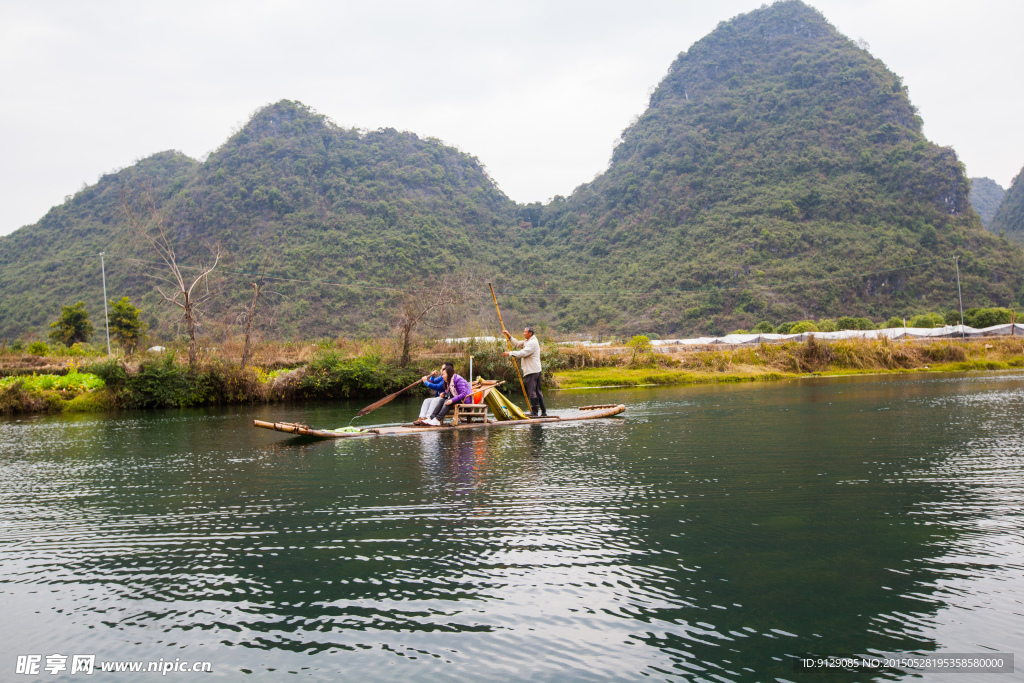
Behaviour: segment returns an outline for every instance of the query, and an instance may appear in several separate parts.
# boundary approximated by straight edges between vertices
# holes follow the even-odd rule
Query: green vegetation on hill
[[[1017,243],[1024,244],[1024,168],[1020,173],[1015,177],[1005,195],[989,226],[992,231],[998,233],[1004,232],[1011,239]]]
[[[970,179],[971,187],[969,196],[971,205],[977,212],[985,228],[989,227],[1002,201],[1006,191],[995,181],[987,177]]]
[[[157,201],[161,203],[180,192],[198,164],[178,152],[163,152],[144,159],[125,169],[102,177],[97,184],[85,188],[48,212],[40,221],[0,238],[0,338],[13,338],[35,329],[40,337],[45,337],[50,322],[59,316],[62,307],[83,299],[89,311],[102,310],[103,294],[99,252],[125,249],[126,243],[118,207],[122,187],[146,186],[150,188]],[[109,282],[112,292],[124,289],[147,294],[146,301],[154,305],[157,301],[152,281],[143,281],[137,270],[120,269],[108,262],[112,269]]]
[[[0,337],[13,337],[43,325],[69,299],[84,298],[91,311],[103,308],[98,252],[107,252],[108,290],[119,297],[126,294],[140,305],[155,337],[175,337],[174,308],[161,301],[153,275],[166,276],[160,266],[138,261],[157,261],[156,254],[128,234],[118,203],[123,190],[136,199],[152,190],[184,266],[197,263],[211,244],[220,244],[229,256],[208,284],[213,292],[205,321],[207,328],[229,325],[252,296],[248,283],[264,267],[276,277],[263,305],[279,304],[267,318],[275,336],[363,335],[384,333],[391,325],[394,291],[455,269],[474,267],[480,253],[496,259],[495,251],[479,245],[500,242],[503,232],[514,219],[515,205],[499,191],[476,159],[434,140],[386,129],[369,132],[339,128],[300,103],[282,101],[259,110],[245,126],[200,165],[175,152],[160,153],[107,177],[48,213],[41,221],[0,240]]]
[[[791,0],[726,21],[678,58],[652,96],[649,109],[624,132],[607,172],[563,200],[528,208],[532,228],[521,233],[516,246],[537,252],[541,263],[558,263],[563,273],[576,274],[574,288],[590,290],[582,295],[551,296],[556,320],[565,328],[714,332],[749,326],[766,317],[782,320],[829,314],[865,315],[882,318],[912,305],[952,305],[957,297],[953,256],[960,253],[963,285],[975,305],[1006,304],[1016,299],[1022,282],[1022,252],[983,230],[968,201],[969,184],[953,150],[928,143],[902,81],[877,60],[833,29],[816,10]]]
[[[674,336],[752,328],[756,323],[845,316],[882,319],[911,310],[948,309],[957,300],[953,255],[959,255],[965,303],[973,307],[1006,306],[1019,300],[1024,278],[1024,250],[984,230],[968,199],[970,185],[954,152],[928,142],[901,80],[800,1],[788,0],[726,21],[678,57],[642,115],[624,132],[606,173],[545,205],[518,206],[502,194],[476,159],[434,140],[386,128],[372,132],[341,128],[300,103],[285,100],[265,107],[201,164],[175,152],[163,152],[106,177],[49,212],[41,221],[0,239],[0,338],[42,333],[63,306],[81,300],[94,315],[103,308],[99,252],[106,252],[108,294],[113,301],[129,295],[157,341],[176,338],[175,310],[156,292],[156,255],[128,233],[118,207],[122,191],[136,198],[151,190],[186,272],[218,243],[228,256],[201,289],[210,296],[199,334],[218,340],[237,329],[259,271],[274,275],[260,301],[256,327],[274,338],[381,335],[393,329],[401,304],[446,273],[473,273],[478,290],[453,331],[465,334],[494,321],[486,281],[495,281],[510,327],[526,321],[560,331]]]

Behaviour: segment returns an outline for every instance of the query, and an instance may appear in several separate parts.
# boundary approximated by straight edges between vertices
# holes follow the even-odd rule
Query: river
[[[745,385],[550,392],[550,409],[593,403],[627,403],[624,417],[588,422],[336,441],[308,440],[250,427],[253,418],[343,427],[360,405],[272,406],[0,420],[0,679],[32,680],[15,674],[17,656],[68,656],[68,671],[39,672],[37,680],[72,679],[70,655],[93,654],[96,661],[208,662],[217,677],[389,680],[893,680],[909,677],[895,670],[810,673],[793,665],[799,654],[1010,653],[1024,641],[1024,374],[991,373],[817,379]],[[416,416],[417,402],[394,402],[356,423],[407,421]],[[972,675],[932,672],[924,680],[968,681]],[[993,673],[982,680],[1018,680],[1017,674]]]

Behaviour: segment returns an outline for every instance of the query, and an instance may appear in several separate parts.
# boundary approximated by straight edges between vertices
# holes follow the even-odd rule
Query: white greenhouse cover
[[[703,337],[691,339],[660,339],[651,341],[652,346],[732,344],[756,344],[764,342],[793,341],[805,341],[812,335],[819,340],[862,339],[878,339],[884,337],[892,339],[913,338],[949,338],[1024,335],[1024,325],[1008,323],[980,329],[960,325],[931,328],[917,328],[903,327],[872,330],[848,330],[832,332],[808,332],[797,334],[731,334],[714,337]]]

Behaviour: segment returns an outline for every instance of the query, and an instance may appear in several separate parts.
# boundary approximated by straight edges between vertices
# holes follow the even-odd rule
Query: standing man
[[[546,409],[541,391],[541,371],[540,348],[532,327],[525,327],[524,332],[524,340],[517,340],[506,330],[502,330],[513,346],[517,347],[523,347],[521,351],[505,351],[504,356],[511,356],[521,359],[523,379],[531,407],[531,417],[537,417],[538,405],[541,412],[539,417],[547,417]]]

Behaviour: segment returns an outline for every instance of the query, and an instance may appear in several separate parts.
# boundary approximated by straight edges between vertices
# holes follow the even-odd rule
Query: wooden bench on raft
[[[456,426],[463,422],[469,423],[474,421],[485,422],[487,421],[488,408],[486,404],[469,404],[462,403],[456,404],[453,416],[453,425]]]
[[[476,421],[487,423],[488,408],[484,400],[491,389],[503,385],[505,381],[491,380],[486,380],[479,378],[472,382],[471,387],[477,403],[465,403],[457,404],[453,413],[453,425],[458,426],[461,422],[470,423]]]

